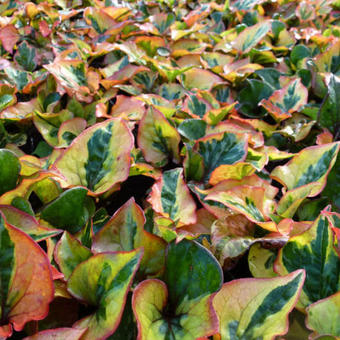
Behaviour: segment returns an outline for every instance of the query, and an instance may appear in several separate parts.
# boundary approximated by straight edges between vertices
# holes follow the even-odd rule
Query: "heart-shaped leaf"
[[[107,251],[130,251],[143,246],[144,252],[140,267],[140,272],[145,275],[155,275],[161,271],[164,265],[165,247],[166,243],[159,237],[144,230],[145,218],[143,211],[135,202],[133,198],[132,198],[124,204],[103,227],[95,236],[92,245],[92,251],[99,253]]]
[[[153,279],[144,281],[138,285],[134,291],[132,302],[138,325],[138,339],[159,340],[163,339],[186,340],[194,340],[198,338],[214,334],[217,330],[217,320],[211,304],[213,293],[219,289],[222,283],[222,272],[219,265],[211,253],[197,243],[192,241],[184,240],[177,244],[173,242],[169,244],[166,263],[166,271],[164,275],[164,281]],[[199,263],[195,260],[200,257]]]
[[[129,173],[130,161],[130,155],[133,145],[133,138],[129,129],[120,119],[113,118],[97,124],[87,129],[77,137],[54,164],[55,169],[65,178],[63,185],[68,186],[73,186],[80,185],[86,187],[98,195],[110,189],[116,184],[126,179]],[[124,143],[119,142],[124,140]]]
[[[247,154],[247,135],[243,135],[232,133],[223,132],[215,134],[211,134],[198,140],[195,145],[194,150],[202,157],[204,165],[204,172],[203,181],[207,182],[215,169],[222,165],[230,165],[245,159]]]
[[[292,116],[292,112],[298,112],[303,106],[307,104],[308,95],[308,91],[306,87],[302,84],[300,78],[290,81],[286,86],[281,89],[276,91],[267,99],[262,99],[259,105],[261,105],[272,115],[275,120],[279,122]]]
[[[269,340],[274,338],[274,336],[285,334],[288,330],[288,315],[294,307],[298,298],[304,281],[305,275],[303,270],[298,270],[286,276],[264,279],[241,279],[232,281],[224,284],[221,290],[215,295],[213,303],[220,322],[219,331],[222,340],[245,339],[258,339]]]
[[[73,327],[79,329],[88,328],[82,337],[83,340],[91,340],[102,339],[108,337],[117,329],[123,312],[127,294],[139,265],[143,252],[139,249],[128,252],[119,252],[115,253],[109,252],[98,254],[91,257],[77,266],[68,280],[68,291],[78,299],[96,307],[96,311],[90,315],[77,322]]]
[[[85,224],[91,216],[93,206],[93,202],[91,198],[87,197],[87,189],[80,187],[76,187],[65,191],[56,199],[45,207],[42,211],[40,217],[50,223],[50,224],[59,228],[65,229],[72,233],[79,231]]]
[[[271,176],[284,185],[290,190],[312,183],[314,183],[314,187],[308,195],[309,196],[315,196],[320,193],[320,192],[326,184],[327,176],[329,172],[335,163],[337,154],[339,150],[339,143],[331,143],[317,146],[307,147],[294,156],[286,165],[277,167],[272,171]]]
[[[169,123],[161,112],[151,107],[145,114],[140,123],[138,137],[138,144],[143,153],[146,160],[158,167],[165,166],[170,158],[177,162],[179,160],[178,147],[180,141],[180,137],[176,129]]]
[[[326,215],[327,210],[321,213],[308,230],[299,235],[291,237],[285,246],[280,250],[274,266],[275,271],[281,275],[284,275],[302,267],[306,272],[306,278],[299,302],[299,306],[304,308],[312,303],[336,293],[340,288],[340,259],[334,248],[334,238],[331,227],[330,221]]]

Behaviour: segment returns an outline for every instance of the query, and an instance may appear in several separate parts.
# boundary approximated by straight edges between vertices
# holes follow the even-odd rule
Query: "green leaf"
[[[252,80],[247,80],[248,85],[239,92],[237,99],[239,103],[239,109],[241,113],[249,117],[257,118],[266,114],[265,110],[257,105],[261,100],[266,99],[274,92],[273,88],[265,82],[260,81],[255,79],[250,79]]]
[[[340,211],[340,157],[337,157],[336,163],[330,172],[327,179],[327,183],[323,191],[322,190],[322,195],[323,197],[327,197],[329,199],[329,203],[333,204],[337,211]]]
[[[175,162],[179,162],[178,146],[180,141],[180,137],[176,129],[169,123],[161,112],[151,107],[144,115],[139,125],[138,140],[138,145],[143,152],[144,158],[149,162],[158,167],[166,165],[168,161],[168,159],[172,157]]]
[[[29,81],[28,74],[26,71],[22,71],[18,69],[11,66],[10,66],[6,68],[5,67],[5,72],[8,77],[13,85],[14,83],[17,88],[17,89],[21,91],[27,85]]]
[[[197,141],[194,148],[195,151],[202,156],[204,165],[204,173],[203,180],[207,182],[214,170],[218,168],[220,165],[231,164],[244,160],[247,154],[247,136],[233,133],[222,133],[212,134],[202,138]]]
[[[203,137],[205,134],[207,125],[205,121],[198,119],[185,119],[178,127],[178,132],[183,136],[189,139],[190,140],[196,140]]]
[[[275,120],[280,121],[291,117],[292,113],[300,111],[303,106],[307,104],[308,96],[308,91],[303,84],[302,86],[301,80],[298,78],[291,81],[285,86],[281,89],[276,91],[267,99],[262,99],[259,104],[265,108],[273,117]]]
[[[330,143],[317,146],[307,147],[294,156],[286,165],[277,167],[271,172],[271,177],[283,184],[290,190],[314,183],[311,192],[306,195],[311,196],[315,196],[322,190],[326,183],[328,173],[335,163],[339,147],[339,143]]]
[[[21,66],[27,71],[31,72],[36,68],[37,64],[35,58],[36,60],[36,49],[28,44],[25,40],[18,47],[18,48],[17,52],[14,58],[18,63]]]
[[[129,129],[120,119],[113,118],[97,124],[87,129],[72,141],[72,143],[53,165],[58,170],[66,180],[62,182],[64,186],[79,185],[86,187],[96,194],[100,194],[110,189],[116,184],[126,179],[129,173],[130,163],[130,154],[133,144],[133,138]]]
[[[327,128],[334,134],[338,134],[340,129],[340,115],[339,111],[340,101],[340,78],[334,74],[330,74],[327,80],[327,86],[328,92],[320,109],[319,121],[322,126]]]
[[[252,47],[253,47],[268,33],[271,28],[271,24],[270,20],[266,20],[258,23],[250,27],[245,28],[236,38],[232,43],[233,48],[240,52],[245,53],[250,51]]]
[[[63,193],[56,199],[45,207],[42,211],[40,217],[56,227],[68,230],[69,232],[74,233],[80,230],[90,218],[92,201],[87,195],[87,190],[84,188],[76,187],[68,190]]]
[[[196,222],[196,205],[183,179],[183,168],[176,168],[168,171],[164,171],[161,178],[153,185],[151,194],[148,200],[152,205],[153,209],[164,216],[169,218],[176,222],[178,221],[182,224],[191,224]]]
[[[312,304],[306,309],[307,313],[307,317],[306,324],[308,328],[314,331],[313,335],[332,335],[338,337],[340,336],[340,292],[339,292],[326,298],[318,301]]]
[[[274,267],[276,272],[282,275],[292,272],[297,269],[302,268],[306,270],[306,280],[300,297],[299,306],[306,307],[312,303],[336,293],[340,288],[340,259],[334,248],[333,234],[331,228],[330,222],[325,213],[327,211],[323,211],[308,230],[299,235],[291,237],[287,243],[280,251]]]
[[[288,315],[294,307],[296,303],[303,284],[305,275],[303,270],[298,270],[287,276],[264,279],[241,279],[232,281],[224,284],[222,288],[216,295],[213,303],[219,319],[221,340],[261,339],[266,340],[274,339],[274,336],[285,334],[288,329]]]
[[[309,48],[307,46],[303,45],[296,45],[292,50],[290,56],[291,61],[294,65],[298,65],[298,63],[302,61],[304,58],[311,57],[311,52]]]
[[[138,332],[137,327],[133,313],[132,306],[131,297],[132,299],[132,293],[129,293],[127,299],[127,300],[119,327],[117,329],[109,338],[106,339],[111,340],[135,340],[137,337]]]
[[[73,327],[81,329],[87,329],[82,338],[85,340],[93,340],[106,338],[116,330],[119,324],[123,311],[128,291],[131,285],[134,276],[138,268],[142,255],[142,250],[134,250],[130,252],[104,253],[95,255],[78,265],[73,272],[68,281],[68,289],[71,294],[78,299],[96,307],[94,314],[87,316],[76,323]]]
[[[0,274],[0,300],[1,306],[6,306],[6,302],[9,291],[11,278],[14,273],[14,266],[15,262],[14,251],[14,244],[11,239],[8,231],[5,227],[5,221],[0,212],[0,269],[1,267]],[[0,312],[1,318],[5,317],[7,310],[2,307]]]
[[[279,89],[281,88],[280,83],[280,78],[282,74],[281,72],[274,68],[268,67],[258,70],[254,71],[262,80],[265,84],[270,86],[274,91]]]
[[[5,108],[10,106],[16,103],[16,99],[15,92],[16,92],[15,88],[8,85],[2,84],[0,86],[0,118],[1,116],[1,110],[2,112]]]
[[[190,95],[188,98],[188,108],[191,113],[202,118],[203,118],[208,109],[208,107],[204,101],[199,99],[198,97],[194,95]]]
[[[211,253],[197,243],[188,240],[184,240],[179,243],[172,242],[168,247],[166,261],[166,270],[164,275],[164,279],[169,290],[169,300],[170,306],[179,306],[183,303],[197,299],[216,291],[221,287],[222,273],[221,269],[218,263]],[[199,263],[195,260],[199,258]]]
[[[63,235],[57,244],[55,250],[55,259],[58,265],[66,280],[70,277],[74,270],[78,265],[86,260],[92,256],[91,252],[88,248],[84,246],[76,239],[66,231],[65,231]]]
[[[198,338],[214,334],[217,330],[216,317],[211,305],[213,293],[221,287],[222,281],[222,271],[217,261],[206,249],[195,242],[184,240],[177,244],[173,242],[169,245],[167,254],[166,269],[164,276],[164,282],[159,280],[146,280],[139,284],[134,291],[132,302],[139,329],[138,338],[142,340],[164,340],[168,339],[179,340],[194,340]]]
[[[34,216],[34,212],[32,207],[29,201],[26,199],[22,197],[17,196],[12,200],[11,205],[12,206],[32,216]]]
[[[37,157],[42,158],[49,156],[52,153],[53,149],[51,146],[44,141],[40,141],[35,149],[32,153],[32,155],[36,155]]]
[[[1,173],[0,180],[0,195],[15,188],[18,180],[21,167],[20,162],[16,155],[12,151],[5,149],[0,149],[0,175]]]
[[[155,275],[162,271],[164,264],[164,255],[166,243],[159,237],[144,230],[145,218],[143,211],[135,202],[133,197],[118,209],[112,217],[95,236],[92,245],[92,251],[98,253],[109,251],[129,251],[143,246],[144,252],[139,271],[139,278],[143,275]]]
[[[263,0],[236,0],[238,1],[234,1],[231,7],[232,7],[233,11],[242,11],[242,10],[246,11],[251,10],[254,6],[263,2],[265,1]]]

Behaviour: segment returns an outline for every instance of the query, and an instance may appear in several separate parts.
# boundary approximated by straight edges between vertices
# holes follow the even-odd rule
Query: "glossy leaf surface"
[[[222,340],[243,339],[272,339],[277,335],[281,335],[287,332],[288,324],[288,313],[292,310],[296,303],[302,286],[304,281],[304,273],[301,269],[289,275],[281,277],[265,279],[241,279],[232,281],[223,285],[222,289],[215,295],[213,304],[218,316],[220,324],[220,328],[219,332]],[[242,300],[239,299],[240,291],[243,297]]]
[[[133,139],[129,130],[125,124],[119,120],[114,118],[89,128],[79,135],[55,163],[55,168],[65,179],[64,186],[73,186],[80,185],[85,187],[97,194],[102,193],[110,189],[117,183],[121,182],[127,178],[130,165],[130,160],[129,156],[132,148]],[[124,143],[120,143],[119,140],[124,140]]]
[[[303,268],[306,272],[306,278],[300,298],[299,302],[302,307],[306,307],[312,303],[336,293],[340,287],[340,259],[334,248],[334,238],[329,219],[325,216],[325,212],[322,212],[307,231],[297,236],[293,236],[279,252],[275,265],[275,271],[282,275],[289,273],[297,269]],[[295,254],[299,254],[298,258]]]
[[[68,281],[68,289],[70,293],[78,299],[97,307],[95,313],[88,316],[77,322],[73,328],[81,329],[88,328],[82,337],[84,339],[101,339],[109,336],[115,331],[119,324],[123,311],[128,290],[139,264],[142,254],[141,250],[134,250],[130,252],[104,253],[95,255],[86,261],[79,264],[73,272]]]
[[[208,251],[196,243],[191,241],[184,240],[177,244],[171,243],[168,249],[166,263],[166,271],[164,275],[164,282],[159,280],[148,280],[141,282],[134,291],[133,300],[133,308],[138,324],[138,339],[167,339],[170,335],[174,339],[193,339],[214,334],[217,330],[216,316],[212,308],[212,294],[220,288],[222,281],[222,272],[217,262]],[[199,256],[204,263],[204,267],[194,261]],[[210,280],[203,280],[204,275],[209,275]],[[171,315],[166,315],[169,309],[175,312]]]

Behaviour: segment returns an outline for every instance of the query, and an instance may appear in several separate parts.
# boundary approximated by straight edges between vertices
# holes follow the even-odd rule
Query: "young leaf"
[[[162,176],[154,185],[150,196],[148,200],[152,205],[153,209],[157,212],[171,219],[176,222],[178,221],[182,224],[191,224],[196,222],[196,206],[183,179],[183,169],[179,168],[165,171]]]
[[[77,118],[70,119],[62,123],[58,131],[58,147],[68,147],[72,142],[80,133],[84,131],[87,125],[87,123],[85,119],[79,117],[75,117]]]
[[[334,165],[339,148],[339,143],[331,143],[329,144],[325,144],[318,146],[307,147],[294,156],[286,165],[277,167],[271,172],[271,177],[283,184],[290,190],[306,185],[310,183],[314,183],[314,187],[308,196],[315,196],[320,193],[326,183],[328,173]]]
[[[274,338],[275,336],[285,334],[288,330],[288,315],[294,307],[298,298],[304,281],[305,275],[304,270],[298,270],[286,276],[263,279],[241,279],[232,281],[224,284],[222,288],[214,297],[213,304],[219,319],[221,340],[248,339],[258,339],[269,340]]]
[[[312,303],[336,293],[340,288],[340,259],[334,248],[334,238],[329,220],[325,215],[326,209],[319,216],[308,230],[299,235],[291,237],[285,246],[280,250],[274,266],[275,271],[281,275],[284,275],[300,268],[306,269],[306,278],[299,302],[299,306],[306,307]]]
[[[164,340],[169,339],[194,340],[198,338],[214,334],[217,330],[217,320],[211,304],[213,293],[219,289],[222,283],[222,274],[221,269],[214,257],[204,248],[195,242],[184,240],[177,244],[173,242],[169,245],[166,264],[166,270],[163,282],[159,280],[147,280],[140,283],[134,291],[132,302],[138,326],[138,340]],[[200,257],[200,262],[195,261]]]
[[[262,247],[260,243],[254,243],[250,248],[248,256],[248,263],[249,269],[252,274],[254,278],[268,278],[277,276],[273,269],[274,262],[277,255],[275,249],[267,249]]]
[[[175,128],[169,123],[161,112],[151,107],[145,114],[140,123],[138,133],[138,145],[143,152],[145,159],[149,162],[158,167],[161,167],[167,164],[169,158],[173,158],[175,162],[179,162],[178,147],[181,138]]]
[[[20,35],[14,25],[10,24],[2,27],[0,31],[0,40],[2,44],[3,47],[7,52],[12,53],[15,45],[20,39]]]
[[[55,169],[65,178],[64,186],[73,186],[78,185],[86,187],[93,192],[98,195],[110,189],[116,184],[125,180],[128,176],[130,164],[130,155],[133,145],[133,138],[129,129],[121,120],[114,118],[97,124],[87,129],[77,137],[54,164]]]
[[[96,307],[95,312],[77,322],[73,327],[79,329],[88,328],[82,337],[83,340],[93,340],[106,338],[115,332],[118,326],[124,309],[127,294],[139,265],[143,252],[139,249],[128,252],[120,252],[114,253],[110,252],[98,254],[91,257],[77,266],[68,280],[68,291],[78,299]]]

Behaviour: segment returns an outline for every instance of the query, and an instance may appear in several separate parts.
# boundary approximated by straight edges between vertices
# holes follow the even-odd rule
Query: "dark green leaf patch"
[[[333,247],[332,241],[333,237],[327,217],[321,216],[318,220],[316,228],[316,233],[315,238],[308,244],[304,245],[292,240],[286,244],[282,251],[282,255],[283,263],[289,272],[302,268],[306,270],[306,279],[303,289],[312,303],[336,293],[340,288],[340,260]]]
[[[92,203],[91,199],[87,197],[87,189],[76,187],[63,192],[59,197],[44,208],[41,213],[41,218],[47,221],[56,227],[66,229],[72,233],[78,232],[80,228],[83,227],[89,218],[91,213],[91,207]]]
[[[295,188],[305,185],[309,183],[316,182],[322,177],[326,174],[333,159],[337,149],[337,145],[334,145],[331,149],[326,151],[322,155],[318,160],[316,164],[311,164],[307,169],[307,171],[302,174],[294,187]]]
[[[237,162],[242,160],[246,155],[246,149],[245,151],[246,142],[243,140],[238,140],[236,135],[232,133],[224,133],[222,139],[216,138],[211,138],[207,140],[199,141],[197,150],[199,154],[203,157],[205,170],[204,173],[204,181],[208,180],[211,174],[218,166],[226,164],[233,164]]]
[[[176,197],[177,187],[181,172],[180,168],[167,171],[163,172],[163,184],[161,194],[161,199],[162,205],[164,212],[168,213],[170,218],[173,219],[175,218],[178,212],[178,206],[176,202],[177,198]]]
[[[88,160],[85,166],[87,187],[91,190],[95,190],[96,186],[105,175],[110,172],[110,168],[113,164],[114,160],[110,155],[108,146],[110,143],[112,137],[112,133],[113,121],[103,129],[99,129],[95,131],[89,140],[87,144],[88,154]]]
[[[217,261],[208,250],[197,243],[192,241],[184,240],[177,244],[173,242],[169,245],[166,260],[166,270],[164,278],[169,290],[169,301],[171,306],[171,310],[175,310],[175,307],[180,305],[184,299],[193,300],[203,297],[218,290],[222,284],[222,273],[221,268]]]
[[[274,289],[265,297],[263,301],[252,316],[251,319],[244,332],[244,336],[248,339],[254,339],[252,334],[257,327],[261,327],[265,322],[269,318],[275,314],[280,312],[287,303],[296,293],[298,289],[303,273],[301,273],[288,283],[288,284],[280,286]]]
[[[15,59],[18,63],[21,66],[27,71],[31,72],[36,68],[37,64],[35,59],[36,57],[36,49],[28,44],[25,40],[18,47],[18,51],[16,57],[15,55]]]

